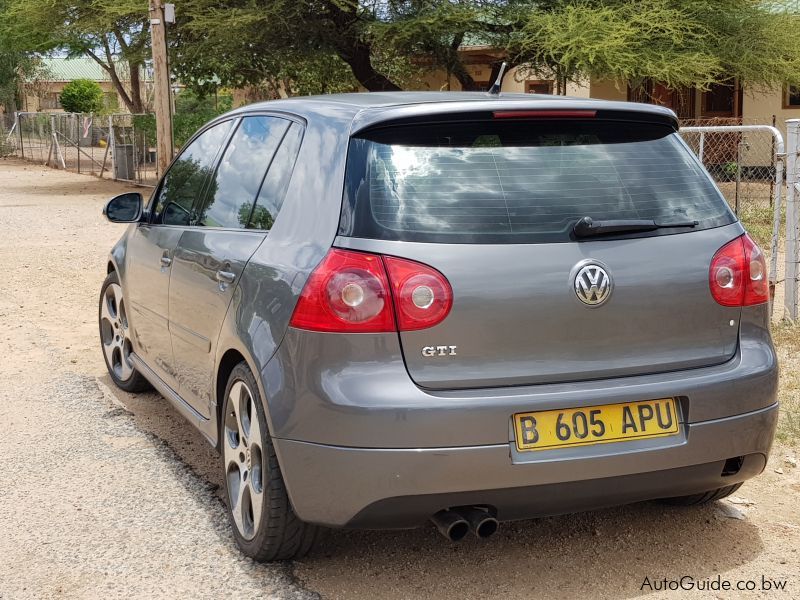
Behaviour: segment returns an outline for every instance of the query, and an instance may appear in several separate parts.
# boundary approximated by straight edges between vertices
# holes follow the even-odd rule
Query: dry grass
[[[781,367],[779,394],[781,409],[777,436],[780,441],[787,444],[800,444],[800,326],[786,321],[773,323],[773,338],[778,354]],[[740,198],[739,217],[746,229],[768,256],[769,256],[773,223],[773,210],[770,204],[770,184],[749,183],[742,188],[743,193]],[[720,184],[720,188],[732,204],[733,189],[732,184]],[[782,249],[785,236],[784,226],[782,223],[779,232],[779,249]],[[775,311],[781,311],[779,303]],[[782,213],[785,218],[785,210],[782,206]]]
[[[781,372],[779,386],[779,397],[781,404],[781,411],[778,432],[778,439],[785,443],[795,444],[800,442],[800,326],[784,321],[773,327],[773,339],[775,343],[781,367]]]

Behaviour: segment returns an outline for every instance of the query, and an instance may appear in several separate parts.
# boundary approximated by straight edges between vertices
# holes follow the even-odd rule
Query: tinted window
[[[386,129],[363,139],[352,139],[348,156],[346,189],[340,234],[381,239],[463,243],[525,243],[570,241],[572,225],[584,215],[595,219],[653,219],[659,222],[698,220],[696,230],[732,223],[735,219],[721,195],[674,132],[666,126],[599,121],[496,122],[492,121]],[[677,229],[662,229],[645,235],[673,234]]]
[[[163,179],[157,195],[155,209],[155,222],[172,225],[190,225],[193,221],[193,208],[203,190],[204,185],[211,171],[216,156],[228,134],[232,125],[232,121],[225,121],[206,130],[186,147],[170,168]]]
[[[247,226],[254,200],[273,156],[290,123],[288,120],[274,117],[259,116],[244,118],[232,138],[208,187],[207,201],[199,219],[200,224],[211,227],[242,228]]]
[[[257,204],[252,213],[248,227],[257,229],[270,230],[282,205],[298,153],[303,132],[303,127],[294,123],[286,134],[271,164],[258,196]]]

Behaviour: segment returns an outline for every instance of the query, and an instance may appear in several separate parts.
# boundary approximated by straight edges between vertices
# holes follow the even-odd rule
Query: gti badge
[[[456,354],[457,346],[452,345],[450,346],[427,346],[423,347],[421,352],[423,357],[448,356],[455,356]]]
[[[604,267],[595,262],[587,262],[578,268],[574,278],[574,289],[577,296],[580,301],[589,306],[596,307],[601,305],[607,301],[611,294],[613,285],[610,276]]]

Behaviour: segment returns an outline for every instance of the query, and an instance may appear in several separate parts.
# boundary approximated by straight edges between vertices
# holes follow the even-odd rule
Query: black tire
[[[220,422],[220,452],[229,519],[236,543],[244,554],[256,561],[263,562],[301,558],[310,551],[319,534],[320,528],[300,520],[294,512],[290,502],[267,425],[265,412],[256,381],[246,362],[240,362],[232,371],[226,387]],[[231,449],[236,447],[230,441],[227,432],[234,430],[225,424],[232,424],[236,417],[230,404],[232,387],[239,382],[243,382],[252,398],[257,416],[261,440],[261,453],[260,484],[263,496],[261,515],[253,536],[248,540],[240,531],[235,519],[232,506],[234,502],[229,485],[229,463],[226,459],[226,443]],[[251,467],[249,451],[255,442],[252,438],[249,442],[247,467]],[[241,485],[234,476],[231,485]],[[254,469],[249,480],[255,481]]]
[[[121,287],[116,271],[112,271],[105,279],[101,288],[98,309],[98,322],[101,345],[101,349],[108,372],[112,380],[117,387],[127,392],[132,393],[143,392],[152,389],[151,385],[133,366],[128,359],[122,356],[122,350],[120,350],[120,360],[125,360],[131,371],[124,378],[120,376],[120,372],[109,362],[109,357],[106,352],[106,345],[104,342],[104,336],[108,334],[104,331],[104,327],[108,330],[109,324],[104,325],[103,312],[103,304],[106,300],[109,286],[115,285]],[[124,318],[127,330],[127,315]],[[110,335],[114,335],[113,328]]]
[[[678,506],[693,506],[702,505],[722,499],[729,496],[737,491],[742,486],[742,482],[732,485],[723,487],[706,492],[695,494],[662,499],[661,501],[667,504]]]

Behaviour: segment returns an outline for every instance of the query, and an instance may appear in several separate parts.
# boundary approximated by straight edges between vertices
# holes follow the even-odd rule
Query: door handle
[[[231,272],[222,270],[218,270],[216,273],[216,277],[217,281],[223,284],[230,284],[234,282],[235,278],[235,274]]]

